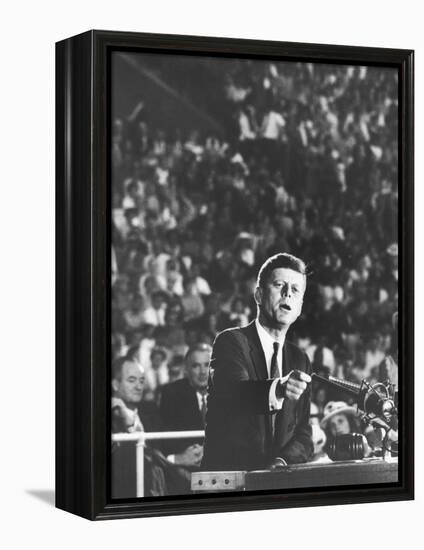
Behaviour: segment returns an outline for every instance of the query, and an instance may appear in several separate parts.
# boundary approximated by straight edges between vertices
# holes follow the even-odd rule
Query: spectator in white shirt
[[[146,368],[145,377],[145,390],[143,398],[147,401],[154,401],[159,387],[169,382],[169,375],[167,361],[167,354],[165,349],[161,347],[155,347],[152,351],[150,357],[150,367]]]
[[[286,124],[284,119],[282,115],[277,111],[270,108],[266,112],[262,121],[261,130],[261,135],[264,139],[273,140],[281,140],[282,134]]]
[[[150,325],[157,326],[165,326],[166,299],[164,293],[160,291],[156,291],[152,296],[152,302],[151,306],[146,309],[143,314],[143,322]]]

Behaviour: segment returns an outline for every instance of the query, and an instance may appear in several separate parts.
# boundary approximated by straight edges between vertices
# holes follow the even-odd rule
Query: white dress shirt
[[[275,341],[272,337],[262,326],[256,318],[255,323],[260,341],[265,356],[268,378],[271,378],[271,363],[274,350],[274,343]],[[283,370],[282,363],[282,359],[283,355],[282,350],[285,341],[280,342],[280,350],[277,357],[277,364],[280,378],[276,378],[271,385],[269,395],[269,405],[270,411],[279,410],[283,407],[284,398],[277,398],[276,393],[276,386],[280,380],[285,381],[288,377],[283,378],[282,375]]]
[[[202,393],[198,391],[196,391],[196,396],[197,398],[199,411],[202,411],[203,405],[203,400],[206,395],[205,393]]]

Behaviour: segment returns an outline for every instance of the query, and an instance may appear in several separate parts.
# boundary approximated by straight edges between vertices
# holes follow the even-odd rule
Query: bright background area
[[[213,549],[219,544],[229,547],[237,543],[258,548],[275,544],[316,549],[338,545],[344,550],[373,547],[382,544],[394,547],[421,535],[423,496],[423,399],[417,399],[416,459],[417,501],[411,502],[176,517],[91,523],[55,509],[45,501],[51,500],[54,479],[54,42],[92,28],[113,30],[204,35],[416,49],[416,205],[423,204],[422,180],[423,162],[418,153],[424,149],[423,126],[418,124],[424,116],[424,87],[422,65],[424,38],[418,1],[357,1],[346,3],[330,0],[291,2],[261,0],[252,7],[240,0],[201,3],[197,1],[177,2],[81,1],[55,3],[41,0],[35,3],[17,2],[2,7],[1,58],[1,176],[0,231],[2,264],[0,293],[3,360],[1,415],[3,420],[0,465],[2,536],[4,548],[33,547],[72,549],[81,544],[86,548],[116,549],[145,544],[158,547]],[[416,346],[416,388],[424,387],[422,350]],[[416,279],[420,281],[423,275],[423,256],[417,252]],[[423,304],[423,293],[418,283],[415,300],[417,311]],[[422,216],[416,222],[418,244],[424,228]],[[416,336],[418,342],[423,326],[418,318]],[[43,492],[43,500],[33,495],[31,491]]]

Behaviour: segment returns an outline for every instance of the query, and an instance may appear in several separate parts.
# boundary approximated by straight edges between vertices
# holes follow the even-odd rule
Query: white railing
[[[136,497],[144,497],[144,448],[146,441],[168,440],[179,439],[203,438],[205,434],[204,430],[194,430],[190,431],[156,432],[144,432],[122,433],[112,434],[112,442],[136,442]]]

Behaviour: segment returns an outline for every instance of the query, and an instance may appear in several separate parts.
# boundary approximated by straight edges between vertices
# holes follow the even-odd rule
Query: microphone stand
[[[358,408],[358,411],[361,411],[363,420],[374,428],[381,428],[386,432],[382,442],[382,448],[385,453],[391,452],[387,445],[390,439],[390,432],[397,433],[397,423],[398,411],[395,404],[396,398],[393,384],[388,384],[378,383],[372,386],[367,381],[363,380],[361,384],[340,379],[331,376],[325,377],[312,372],[311,378],[333,388],[336,388],[353,397]]]

